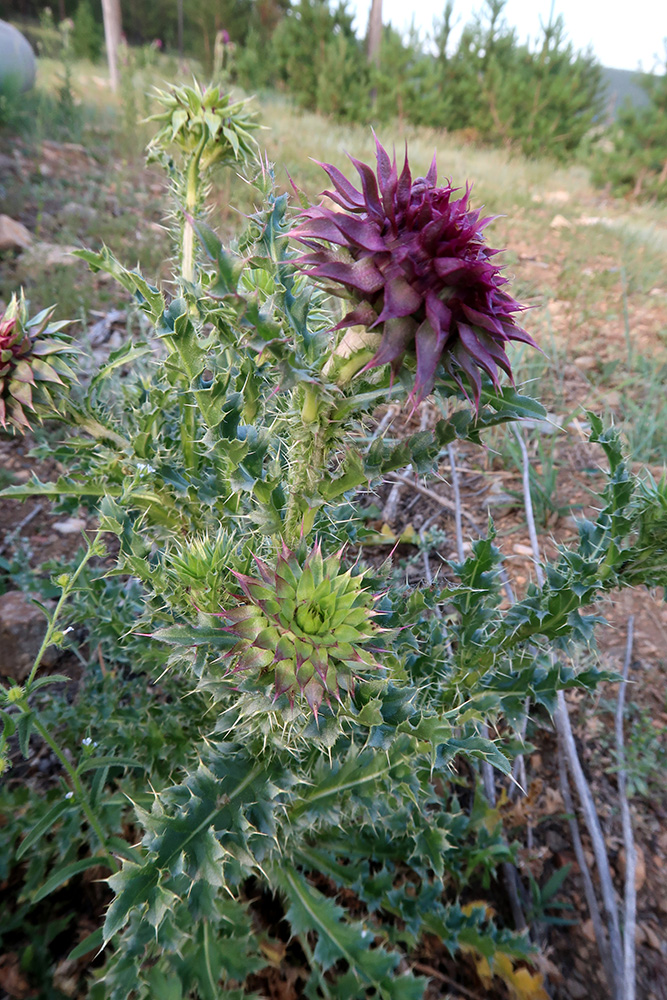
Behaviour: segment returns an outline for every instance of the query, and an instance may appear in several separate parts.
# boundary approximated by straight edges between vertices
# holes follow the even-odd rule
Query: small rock
[[[62,521],[56,522],[53,525],[54,530],[63,535],[66,535],[79,533],[86,528],[86,523],[85,519],[73,517]]]
[[[550,850],[555,854],[561,852],[569,846],[568,841],[563,838],[556,830],[548,830],[546,836],[546,843]]]
[[[644,853],[640,845],[635,844],[636,856],[635,881],[635,888],[637,892],[643,887],[646,881],[646,869]],[[623,879],[625,878],[626,866],[626,858],[624,849],[621,849],[618,854],[617,865],[619,873]]]
[[[61,265],[71,265],[79,263],[78,259],[71,254],[78,248],[73,246],[63,245],[44,242],[40,242],[33,245],[28,258],[30,263],[49,267]]]
[[[579,980],[573,979],[568,979],[565,984],[565,989],[573,1000],[581,1000],[589,995],[589,987],[582,984]]]
[[[595,932],[592,919],[588,919],[582,924],[580,929],[582,934],[588,941],[592,943],[596,943]]]
[[[574,363],[579,370],[584,371],[589,371],[598,367],[598,358],[591,356],[587,356],[583,355],[575,359]]]
[[[97,216],[97,211],[91,206],[85,205],[72,201],[63,205],[59,213],[62,218],[78,220],[88,222],[94,221]]]
[[[545,192],[544,197],[544,201],[548,204],[565,204],[570,201],[570,195],[567,191],[561,190],[556,190],[558,191]]]
[[[642,924],[648,946],[654,950],[660,952],[662,951],[662,947],[660,937],[652,926],[648,924]]]
[[[600,395],[603,404],[611,409],[616,409],[620,407],[622,400],[620,392],[616,390],[609,390]]]
[[[0,171],[7,171],[16,169],[16,161],[10,156],[4,154],[0,154]]]
[[[563,215],[557,214],[552,220],[550,224],[550,228],[555,229],[567,229],[572,228],[572,223],[566,218]]]
[[[9,591],[0,597],[0,674],[21,684],[28,676],[45,635],[47,624],[43,613],[21,591]],[[58,651],[52,646],[46,653],[42,661],[47,667],[52,665],[57,661]]]
[[[21,223],[6,215],[2,214],[0,217],[0,251],[22,249],[26,249],[31,246],[33,238],[29,230]]]

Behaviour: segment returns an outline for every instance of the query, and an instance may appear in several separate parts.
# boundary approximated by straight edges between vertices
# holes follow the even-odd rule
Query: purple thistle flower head
[[[498,251],[488,247],[482,234],[491,217],[480,218],[480,211],[469,209],[470,187],[459,198],[450,184],[438,188],[435,157],[426,177],[413,180],[406,155],[401,174],[376,137],[377,176],[369,166],[351,157],[361,181],[360,191],[334,165],[321,164],[335,189],[323,192],[337,207],[317,206],[305,210],[291,235],[309,248],[298,264],[337,294],[352,299],[354,305],[335,329],[361,325],[381,333],[381,342],[367,369],[389,363],[396,374],[407,352],[416,352],[416,376],[412,399],[416,405],[432,391],[440,363],[466,393],[469,387],[478,406],[484,371],[498,387],[500,369],[513,378],[505,347],[511,339],[537,346],[529,335],[516,324],[515,314],[524,308],[502,289],[507,282],[494,258]]]

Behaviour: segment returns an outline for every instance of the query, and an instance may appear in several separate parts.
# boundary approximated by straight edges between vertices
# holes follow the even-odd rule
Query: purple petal
[[[498,377],[496,361],[482,341],[475,333],[473,329],[464,323],[459,323],[457,329],[461,343],[471,357],[479,367],[486,371],[496,387],[498,384]]]
[[[401,174],[398,180],[396,195],[396,202],[399,210],[404,210],[409,203],[412,185],[411,172],[409,166],[407,152],[407,143],[406,148],[404,166]]]
[[[414,339],[417,324],[410,318],[397,318],[386,321],[384,325],[382,339],[377,352],[365,367],[366,370],[393,362],[402,356]]]
[[[422,401],[432,390],[435,380],[435,374],[442,354],[442,350],[448,334],[440,330],[436,332],[427,318],[420,326],[415,335],[417,360],[417,369],[413,397],[415,405]]]
[[[462,305],[463,311],[470,322],[491,332],[499,334],[505,339],[505,334],[501,323],[491,315],[483,313],[463,303]]]
[[[332,213],[332,221],[346,238],[366,250],[382,252],[387,249],[376,224],[370,220],[364,220],[354,217],[343,215],[339,213]],[[341,242],[339,238],[337,242]]]
[[[421,306],[423,300],[421,294],[401,276],[389,280],[385,285],[384,292],[384,305],[377,323],[391,318],[404,317],[414,314]]]
[[[384,216],[379,197],[376,177],[371,168],[365,164],[350,155],[350,160],[357,170],[361,178],[366,210],[381,220]]]
[[[384,286],[384,278],[370,258],[362,258],[361,260],[349,262],[337,261],[333,260],[321,263],[309,272],[315,277],[324,278],[336,281],[367,294],[379,291]]]
[[[464,270],[467,266],[465,261],[458,257],[438,257],[433,262],[433,267],[438,277],[445,278],[449,278]]]
[[[374,132],[376,149],[377,173],[380,184],[380,187],[383,191],[390,178],[392,169],[391,161],[386,151],[379,141]]]
[[[437,168],[436,155],[435,152],[428,172],[425,179],[431,187],[435,187],[437,180]]]
[[[332,165],[314,161],[324,169],[340,195],[354,207],[364,209],[364,200],[362,194],[350,182],[340,170]]]
[[[332,330],[339,330],[354,326],[362,326],[369,327],[377,321],[377,313],[369,303],[363,302],[353,310],[347,314]]]
[[[449,333],[452,319],[452,313],[448,306],[433,292],[428,291],[425,299],[426,311],[427,317],[432,325],[433,329]]]

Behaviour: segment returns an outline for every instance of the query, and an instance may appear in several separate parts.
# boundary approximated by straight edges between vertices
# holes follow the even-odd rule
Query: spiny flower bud
[[[255,672],[261,675],[273,673],[276,697],[286,693],[292,703],[297,693],[301,691],[316,716],[322,700],[332,696],[339,699],[341,690],[350,691],[359,672],[378,667],[371,647],[381,630],[373,621],[375,597],[363,588],[363,575],[353,576],[350,570],[341,571],[341,552],[324,558],[318,543],[310,552],[292,552],[284,545],[274,570],[256,557],[260,578],[235,573],[248,603],[222,612],[220,616],[232,623],[225,629],[239,639],[227,655],[233,663],[232,672],[242,674]]]
[[[25,299],[13,297],[0,321],[0,428],[7,430],[10,426],[22,433],[31,428],[27,410],[40,415],[56,410],[55,386],[65,387],[74,375],[64,357],[73,350],[60,332],[67,322],[49,323],[54,308],[45,310],[29,321]]]
[[[291,235],[309,248],[299,264],[336,294],[353,299],[354,307],[334,329],[362,326],[382,334],[378,348],[366,369],[390,363],[395,374],[407,352],[416,352],[416,375],[412,400],[418,404],[433,388],[439,363],[466,393],[468,386],[478,405],[481,388],[480,369],[498,386],[499,368],[513,377],[505,348],[512,339],[536,346],[530,336],[516,325],[514,314],[523,308],[501,288],[507,281],[492,258],[499,252],[487,246],[481,232],[491,220],[468,208],[470,189],[457,199],[450,184],[438,188],[435,157],[426,177],[413,180],[407,158],[399,177],[396,165],[376,138],[377,176],[369,166],[350,157],[361,179],[361,192],[334,165],[321,164],[336,190],[323,192],[340,210],[322,205],[305,210]]]

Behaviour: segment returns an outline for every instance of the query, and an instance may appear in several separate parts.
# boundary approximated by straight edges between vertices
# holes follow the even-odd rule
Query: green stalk
[[[332,441],[330,428],[333,409],[329,406],[322,410],[320,398],[310,385],[305,385],[304,398],[290,453],[290,471],[288,485],[288,497],[283,532],[283,536],[288,547],[293,548],[298,545],[301,535],[303,518],[307,508],[303,499],[317,494],[319,484],[326,475],[326,467]]]
[[[56,630],[56,624],[62,608],[72,591],[76,582],[82,571],[94,553],[95,546],[101,536],[102,532],[98,530],[92,542],[88,543],[89,547],[82,560],[61,591],[60,597],[52,614],[48,620],[46,632],[43,639],[24,687],[27,695],[28,694],[36,673],[46,650],[51,643]]]
[[[198,456],[195,441],[197,428],[196,411],[194,400],[190,401],[189,394],[185,398],[181,400],[181,415],[180,432],[181,442],[186,468],[192,473],[196,473],[198,468]]]
[[[182,272],[185,282],[193,283],[195,275],[194,268],[194,229],[188,218],[195,214],[199,198],[199,167],[201,156],[207,140],[207,132],[205,129],[202,137],[191,159],[186,172],[186,194],[185,209],[186,215],[183,234],[182,257]]]
[[[82,808],[105,854],[107,863],[113,872],[117,872],[120,868],[107,845],[105,837],[94,811],[91,806],[76,770],[72,766],[65,754],[38,716],[34,711],[33,720],[33,726],[58,759],[70,778],[78,801]]]

